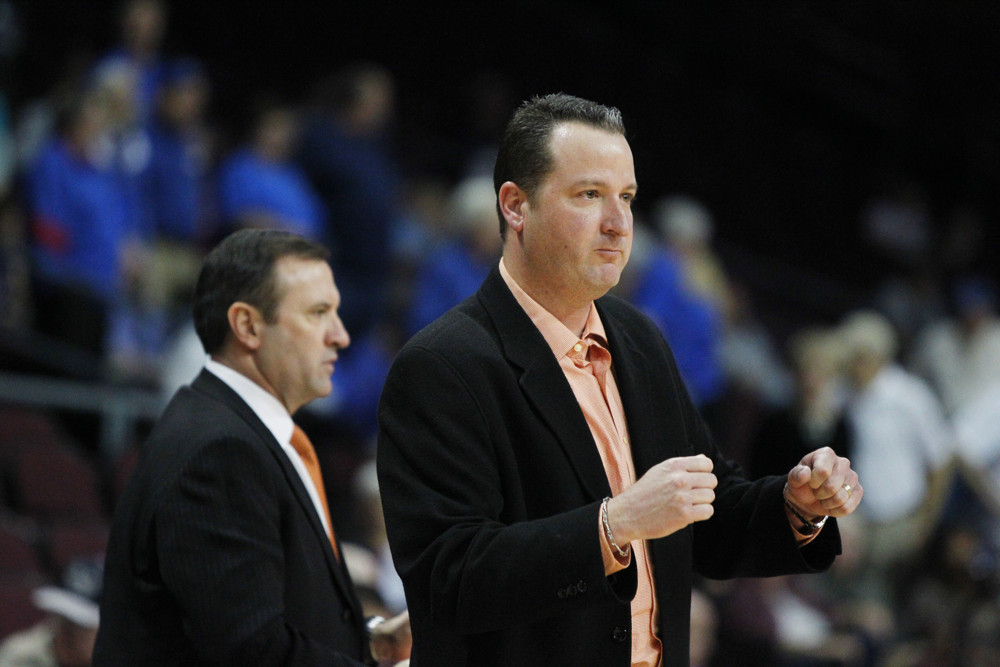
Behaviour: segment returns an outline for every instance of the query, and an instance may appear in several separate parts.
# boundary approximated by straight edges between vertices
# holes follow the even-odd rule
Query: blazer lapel
[[[692,409],[686,414],[683,405],[691,406],[683,381],[673,364],[671,372],[661,372],[662,364],[650,362],[667,345],[657,331],[652,339],[644,332],[626,330],[613,314],[611,296],[597,301],[597,306],[607,331],[618,383],[628,423],[636,472],[640,476],[654,465],[668,458],[691,455],[694,451],[692,429],[705,428],[699,419],[688,419],[691,415],[698,416]],[[658,399],[665,393],[675,393],[679,399],[665,403],[673,409],[665,411],[663,401]]]
[[[608,311],[601,300],[597,300],[597,307],[606,331],[613,362],[615,377],[626,415],[634,465],[637,478],[665,457],[657,455],[659,448],[648,445],[657,442],[654,407],[651,399],[659,389],[655,387],[648,371],[649,367],[642,349],[632,337]],[[635,443],[645,443],[637,447]]]
[[[203,370],[191,387],[210,393],[222,401],[250,426],[278,463],[302,510],[305,514],[319,543],[333,578],[345,601],[354,608],[357,615],[361,618],[361,611],[346,566],[335,556],[327,534],[318,516],[311,498],[286,453],[254,411],[225,383],[209,371]]]
[[[521,373],[519,382],[525,396],[552,431],[575,471],[582,486],[591,497],[596,499],[610,495],[610,488],[596,444],[573,392],[547,342],[518,303],[500,275],[498,268],[494,268],[481,287],[478,297],[499,334],[499,344],[509,363]]]

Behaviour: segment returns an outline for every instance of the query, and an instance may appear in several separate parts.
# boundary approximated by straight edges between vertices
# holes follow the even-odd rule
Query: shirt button
[[[573,348],[575,352],[579,352],[581,351],[583,347],[581,343],[576,343]]]
[[[613,641],[617,643],[621,643],[625,642],[628,637],[628,630],[623,627],[619,626],[615,627],[612,633],[612,637]]]

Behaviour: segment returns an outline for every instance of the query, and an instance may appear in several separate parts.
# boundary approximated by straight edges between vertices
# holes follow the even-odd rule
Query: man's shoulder
[[[607,294],[596,301],[598,308],[615,317],[630,320],[643,320],[648,319],[642,312],[628,301],[613,294]]]
[[[254,429],[238,411],[241,404],[250,415],[251,410],[236,393],[214,376],[204,373],[192,385],[183,387],[176,393],[151,431],[146,446],[153,452],[162,449],[169,460],[177,463],[196,451],[214,442],[241,440],[252,442],[260,440]]]
[[[606,328],[616,328],[630,336],[651,336],[656,339],[661,337],[659,328],[644,312],[626,300],[609,293],[595,302]]]
[[[472,295],[445,313],[416,333],[403,347],[404,352],[420,349],[433,352],[437,351],[450,354],[472,353],[495,347],[497,336],[490,324],[489,317],[476,295]]]

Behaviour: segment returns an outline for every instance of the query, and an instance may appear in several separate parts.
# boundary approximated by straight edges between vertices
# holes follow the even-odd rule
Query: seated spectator
[[[110,65],[128,67],[138,82],[133,94],[133,102],[136,107],[140,124],[145,125],[154,113],[156,98],[164,78],[164,67],[161,50],[168,19],[168,5],[161,0],[127,0],[121,5],[120,18],[120,42],[99,60],[98,69]]]
[[[342,319],[354,338],[363,337],[381,319],[388,296],[387,272],[394,230],[400,216],[401,177],[399,167],[388,146],[389,129],[395,106],[395,82],[389,70],[371,63],[359,63],[339,69],[316,86],[310,111],[307,115],[297,157],[323,202],[329,219],[324,239],[333,253],[331,262],[343,300]]]
[[[776,409],[765,416],[751,447],[749,459],[749,473],[752,478],[781,473],[797,464],[806,453],[825,446],[833,448],[839,455],[850,458],[851,448],[849,429],[844,411],[844,394],[840,379],[840,372],[844,361],[843,347],[835,332],[817,328],[799,331],[790,341],[788,347],[794,370],[795,386],[794,397],[790,405]]]
[[[412,335],[468,296],[476,292],[489,271],[499,260],[501,240],[497,227],[496,208],[496,196],[491,177],[474,177],[459,183],[452,192],[448,205],[448,236],[423,261],[417,272],[407,335]]]
[[[88,667],[91,663],[99,622],[99,600],[102,589],[103,558],[80,558],[70,563],[63,574],[60,586],[43,586],[35,590],[32,596],[35,606],[48,613],[46,619],[35,626],[6,638],[0,646],[0,667]]]
[[[152,153],[149,167],[142,175],[143,194],[148,203],[154,227],[161,237],[186,244],[205,243],[211,234],[207,222],[206,190],[211,149],[209,134],[205,121],[205,112],[210,90],[209,80],[200,65],[192,59],[178,59],[167,66],[161,90],[157,98],[156,111],[149,128]]]
[[[954,316],[941,319],[926,327],[919,335],[914,346],[910,368],[929,381],[940,397],[948,414],[955,414],[976,400],[988,387],[1000,381],[1000,317],[997,312],[997,299],[996,288],[991,281],[983,278],[966,278],[957,282],[953,291]]]
[[[862,479],[876,481],[865,486],[865,499],[861,513],[871,524],[873,565],[887,566],[910,557],[921,547],[936,519],[935,515],[950,480],[949,464],[952,456],[953,437],[939,401],[925,381],[901,368],[895,361],[898,343],[895,332],[886,318],[874,312],[862,311],[849,314],[840,329],[847,356],[847,375],[852,391],[847,410],[854,436],[852,461]]]
[[[138,301],[147,305],[142,319],[161,322],[163,331],[148,364],[170,374],[171,369],[163,367],[170,340],[187,320],[188,303],[200,265],[203,251],[213,237],[215,225],[209,201],[209,176],[211,145],[204,115],[209,92],[209,83],[204,71],[196,61],[184,58],[168,63],[157,100],[156,113],[147,131],[151,150],[148,166],[139,176],[142,197],[152,230],[153,242],[147,260]],[[153,385],[163,380],[158,371],[151,370]]]
[[[1000,380],[986,388],[953,415],[952,420],[961,470],[964,478],[978,498],[994,516],[1000,515],[1000,418]]]
[[[324,237],[325,215],[322,204],[302,170],[291,160],[298,133],[298,123],[294,111],[289,107],[273,103],[264,103],[255,113],[248,142],[225,160],[220,168],[219,181],[220,215],[231,228],[255,227],[280,229],[293,232],[314,240]]]
[[[37,286],[35,291],[37,300],[36,327],[42,332],[78,345],[103,357],[111,311],[125,284],[123,259],[130,230],[134,227],[127,196],[115,167],[113,153],[109,150],[112,117],[107,98],[99,91],[88,91],[77,99],[66,114],[59,133],[48,142],[27,176],[27,211],[31,228],[31,245]]]
[[[722,329],[721,312],[705,295],[692,289],[685,281],[683,259],[669,246],[662,244],[643,225],[635,224],[634,228],[632,253],[629,267],[618,293],[639,308],[657,324],[671,347],[681,374],[696,405],[703,409],[721,398],[725,384],[719,357]]]
[[[714,224],[711,214],[702,203],[687,195],[672,195],[661,199],[654,205],[654,218],[661,236],[680,262],[684,283],[690,291],[710,301],[723,316],[729,311],[731,298],[728,276],[720,260],[712,247]]]

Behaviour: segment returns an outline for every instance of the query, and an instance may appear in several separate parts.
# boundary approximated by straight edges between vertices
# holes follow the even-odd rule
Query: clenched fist
[[[668,459],[652,467],[631,487],[609,501],[607,508],[609,526],[616,542],[622,546],[635,540],[660,538],[671,534],[695,522],[709,519],[714,513],[713,505],[717,480],[713,472],[713,461],[704,455]]]

